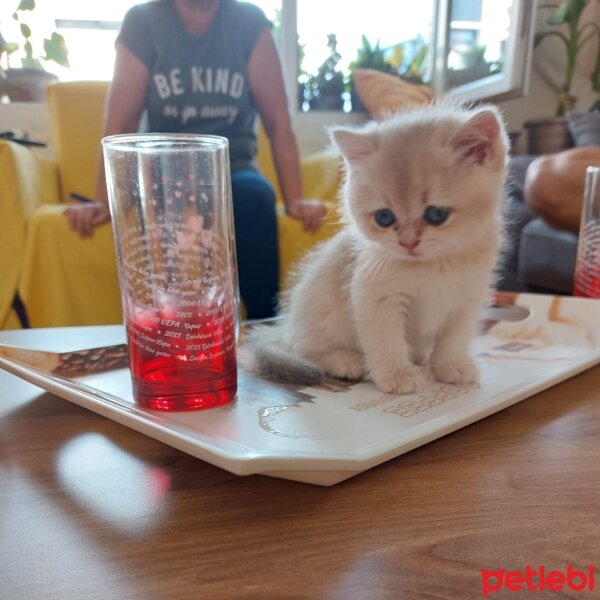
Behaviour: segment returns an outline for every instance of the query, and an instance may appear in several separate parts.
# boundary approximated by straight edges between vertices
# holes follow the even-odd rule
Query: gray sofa
[[[500,290],[563,294],[572,294],[577,249],[578,236],[568,231],[557,229],[549,225],[526,206],[523,199],[523,191],[527,168],[536,157],[529,155],[517,155],[510,158],[508,178],[504,210],[506,225],[507,244],[503,257],[498,267],[498,277],[497,286]],[[572,138],[573,146],[600,146],[600,112],[567,113],[567,122]]]
[[[497,285],[499,289],[509,291],[524,291],[546,293],[571,294],[572,290],[578,238],[575,234],[552,227],[528,208],[523,201],[523,189],[527,167],[537,157],[528,155],[512,156],[509,163],[509,174],[504,209],[504,215],[506,226],[506,246],[498,270],[499,277]]]

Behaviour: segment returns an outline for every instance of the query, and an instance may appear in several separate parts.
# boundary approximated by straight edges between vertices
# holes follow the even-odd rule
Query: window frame
[[[528,90],[531,70],[537,0],[513,0],[510,18],[511,28],[508,40],[505,68],[502,74],[497,74],[448,90],[446,88],[446,58],[448,51],[452,0],[431,0],[433,10],[430,47],[434,50],[429,53],[428,70],[430,74],[430,85],[436,98],[447,93],[465,100],[492,100],[496,101],[523,96]],[[280,52],[286,87],[288,93],[290,113],[296,118],[309,118],[320,121],[315,115],[324,112],[330,115],[339,115],[338,121],[355,121],[357,118],[348,118],[354,113],[342,113],[338,111],[314,111],[304,112],[297,106],[295,90],[297,85],[298,70],[297,35],[297,0],[281,0],[281,16],[282,38]]]
[[[524,96],[528,90],[531,70],[535,28],[535,14],[537,7],[537,0],[513,0],[510,18],[511,25],[506,52],[505,66],[503,73],[494,75],[448,90],[446,85],[447,71],[446,59],[448,55],[451,7],[452,0],[434,0],[434,20],[435,42],[432,46],[434,50],[431,60],[433,67],[431,71],[431,86],[435,96],[447,93],[465,100],[503,100]]]
[[[436,97],[448,93],[466,100],[492,100],[497,101],[522,96],[527,92],[531,69],[537,0],[513,0],[510,19],[511,31],[508,40],[505,67],[502,74],[497,74],[446,91],[446,58],[448,54],[452,0],[430,0],[432,7],[432,20],[428,69],[431,89]],[[328,124],[350,124],[362,122],[366,117],[365,113],[316,110],[305,112],[297,105],[298,65],[298,20],[297,16],[298,0],[281,0],[281,39],[279,48],[290,113],[294,124],[312,131],[314,136]],[[71,19],[62,17],[55,20],[60,26],[96,29],[118,29],[120,22],[95,20]]]

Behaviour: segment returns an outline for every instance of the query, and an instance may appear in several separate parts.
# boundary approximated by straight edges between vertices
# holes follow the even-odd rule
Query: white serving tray
[[[12,358],[0,356],[0,367],[52,393],[237,475],[261,474],[321,485],[332,485],[503,409],[599,363],[600,347],[596,332],[600,330],[600,302],[593,300],[522,294],[510,297],[528,315],[523,321],[499,321],[473,343],[481,373],[481,383],[477,386],[456,386],[433,382],[421,393],[402,396],[385,395],[370,383],[350,384],[333,380],[313,388],[280,385],[253,377],[240,364],[238,397],[235,403],[226,407],[194,412],[161,413],[139,408],[134,403],[128,368],[74,378],[57,376]],[[89,347],[89,328],[69,329],[69,348],[63,342],[45,350],[61,352]],[[122,326],[97,327],[94,342],[108,345],[125,342],[125,332]],[[513,309],[499,309],[493,314],[516,318]]]

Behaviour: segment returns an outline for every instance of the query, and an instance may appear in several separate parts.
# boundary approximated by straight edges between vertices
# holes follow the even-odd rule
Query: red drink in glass
[[[579,244],[575,274],[575,278],[573,296],[595,298],[600,298],[600,223],[592,222],[584,225],[580,233]]]
[[[580,283],[576,282],[573,293],[574,296],[581,297],[596,298],[600,298],[600,276],[596,275],[598,276],[592,277],[585,277],[585,283],[581,282]]]
[[[194,410],[219,406],[229,403],[235,398],[237,379],[235,344],[235,321],[233,315],[204,317],[197,315],[181,321],[165,318],[163,314],[149,313],[145,311],[127,323],[127,333],[129,342],[130,366],[135,396],[139,405],[149,409],[167,411]]]

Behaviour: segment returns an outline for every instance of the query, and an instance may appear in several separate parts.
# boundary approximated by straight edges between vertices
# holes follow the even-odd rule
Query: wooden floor
[[[482,598],[482,569],[525,569],[527,564],[565,571],[568,565],[583,569],[600,561],[600,368],[596,368],[486,419],[329,489],[259,476],[240,478],[218,469],[84,409],[47,394],[7,374],[0,372],[0,598],[7,600],[58,599],[233,599],[240,600]],[[547,594],[501,591],[490,593],[489,598],[581,598],[598,596],[566,590]]]

